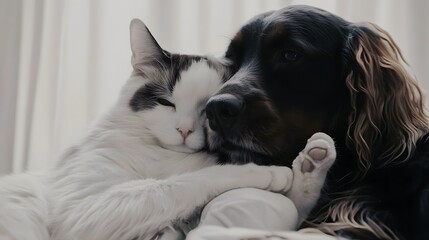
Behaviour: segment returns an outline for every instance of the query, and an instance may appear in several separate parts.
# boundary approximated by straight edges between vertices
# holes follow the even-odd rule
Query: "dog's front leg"
[[[320,192],[324,184],[327,173],[334,162],[336,157],[335,144],[331,137],[323,133],[315,133],[308,141],[303,151],[302,150],[292,164],[293,168],[294,178],[291,190],[286,194],[294,203],[297,208],[299,216],[299,224],[304,220],[305,220],[312,209],[317,202],[320,196]]]

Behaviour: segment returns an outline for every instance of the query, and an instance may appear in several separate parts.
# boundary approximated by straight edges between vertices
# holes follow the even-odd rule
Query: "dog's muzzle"
[[[217,132],[224,134],[233,129],[239,120],[242,114],[244,109],[244,105],[242,100],[235,96],[231,94],[222,94],[211,97],[206,106],[206,114],[209,121],[209,125],[211,129]]]

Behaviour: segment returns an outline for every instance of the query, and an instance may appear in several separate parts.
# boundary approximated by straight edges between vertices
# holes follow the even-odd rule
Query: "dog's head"
[[[231,42],[225,56],[231,62],[232,76],[218,93],[209,100],[206,111],[211,129],[208,134],[209,144],[212,149],[220,152],[220,161],[238,163],[254,162],[261,164],[290,165],[294,157],[303,147],[308,139],[314,132],[321,131],[333,136],[337,143],[355,153],[361,166],[367,168],[374,161],[388,161],[404,153],[409,153],[416,140],[427,128],[427,120],[424,113],[420,90],[405,69],[400,51],[387,33],[375,25],[350,23],[341,18],[322,10],[306,6],[294,6],[262,14],[249,21],[236,35]]]

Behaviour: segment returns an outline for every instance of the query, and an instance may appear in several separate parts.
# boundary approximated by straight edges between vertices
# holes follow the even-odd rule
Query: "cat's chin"
[[[162,146],[167,149],[170,150],[183,153],[194,153],[199,151],[201,149],[193,149],[189,147],[184,144],[178,145],[171,145],[163,144]]]

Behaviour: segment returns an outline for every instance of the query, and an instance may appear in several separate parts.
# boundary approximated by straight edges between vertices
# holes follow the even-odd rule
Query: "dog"
[[[307,139],[315,132],[324,132],[335,139],[338,153],[336,162],[330,172],[321,197],[304,227],[316,228],[328,234],[354,239],[429,239],[429,149],[428,134],[429,126],[421,90],[409,72],[400,50],[388,33],[374,24],[349,22],[331,13],[309,6],[291,6],[280,10],[268,12],[255,17],[242,27],[231,41],[225,55],[232,73],[230,78],[216,95],[211,97],[206,107],[209,129],[207,133],[209,149],[219,153],[219,162],[241,164],[252,162],[262,165],[279,165],[290,166],[293,158],[305,145]]]

